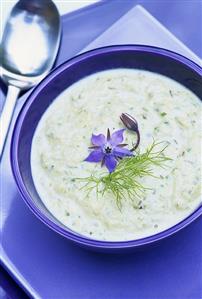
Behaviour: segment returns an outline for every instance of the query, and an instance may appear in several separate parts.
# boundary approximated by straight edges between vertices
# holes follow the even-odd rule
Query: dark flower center
[[[106,154],[110,154],[112,152],[112,148],[110,146],[106,146],[104,149],[104,150]]]

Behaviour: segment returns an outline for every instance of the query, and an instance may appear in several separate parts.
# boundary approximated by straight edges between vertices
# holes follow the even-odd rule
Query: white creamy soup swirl
[[[113,241],[134,240],[160,232],[174,225],[183,219],[196,209],[201,202],[201,101],[192,92],[176,82],[164,76],[149,72],[140,70],[119,69],[96,73],[74,84],[57,97],[41,118],[33,139],[31,155],[31,164],[33,179],[37,190],[43,202],[53,215],[62,223],[74,231],[81,234],[95,239]],[[136,205],[132,205],[130,200],[123,200],[121,210],[118,209],[112,194],[109,192],[97,198],[94,191],[87,195],[85,189],[81,189],[81,182],[74,178],[89,176],[93,172],[100,174],[104,172],[99,164],[85,162],[92,133],[96,134],[105,133],[108,127],[112,132],[124,127],[119,118],[122,112],[126,112],[132,115],[137,119],[141,136],[140,151],[143,152],[154,140],[165,141],[169,143],[166,153],[172,160],[167,168],[155,168],[155,174],[159,179],[148,177],[142,178],[143,183],[150,188],[142,198],[138,200]],[[126,131],[124,143],[132,144],[135,135]]]

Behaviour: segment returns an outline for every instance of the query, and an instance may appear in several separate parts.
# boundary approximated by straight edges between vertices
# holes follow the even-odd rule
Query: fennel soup
[[[133,240],[151,235],[169,228],[185,218],[201,204],[201,114],[201,103],[198,97],[178,83],[164,76],[150,72],[139,70],[117,69],[97,73],[85,78],[74,84],[59,95],[43,115],[38,125],[32,142],[31,161],[32,174],[35,186],[44,204],[59,221],[75,232],[94,239],[113,241]]]

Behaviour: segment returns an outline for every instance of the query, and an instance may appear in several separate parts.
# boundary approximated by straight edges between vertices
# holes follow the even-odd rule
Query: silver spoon
[[[20,92],[22,90],[28,89],[35,85],[49,72],[53,65],[58,51],[61,34],[60,17],[57,9],[54,3],[50,0],[20,0],[13,8],[7,21],[0,46],[0,74],[3,80],[8,86],[8,91],[7,96],[0,119],[0,159],[2,155],[5,142],[10,124],[17,99]]]

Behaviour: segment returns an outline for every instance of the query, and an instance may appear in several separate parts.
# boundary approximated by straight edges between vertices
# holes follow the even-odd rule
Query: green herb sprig
[[[153,166],[166,167],[165,162],[173,160],[166,156],[165,156],[164,152],[168,145],[165,146],[159,150],[159,146],[164,142],[158,142],[158,143],[154,141],[146,150],[143,154],[137,151],[135,155],[131,157],[126,157],[120,161],[115,171],[109,174],[104,174],[98,177],[93,174],[88,177],[82,178],[76,178],[86,184],[81,188],[85,188],[88,194],[93,190],[96,190],[97,195],[103,195],[107,192],[111,192],[114,196],[118,208],[121,209],[122,205],[122,200],[129,198],[132,202],[136,199],[144,195],[145,191],[149,189],[141,184],[139,180],[143,177],[148,176],[156,177],[153,170]]]

